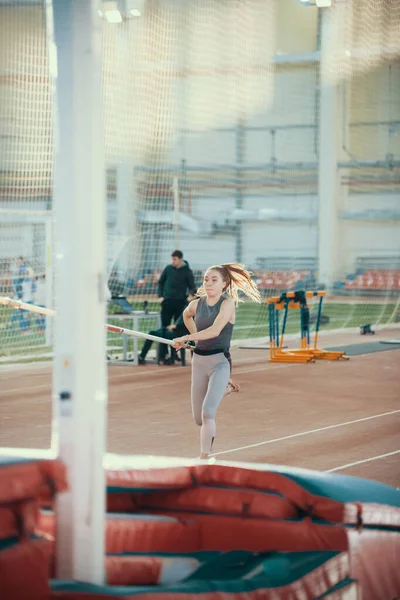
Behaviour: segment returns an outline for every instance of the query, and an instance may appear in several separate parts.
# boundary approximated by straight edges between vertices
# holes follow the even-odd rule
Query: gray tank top
[[[220,311],[221,303],[229,296],[222,295],[218,302],[213,306],[209,306],[206,301],[206,297],[201,297],[199,300],[196,311],[195,320],[197,331],[201,331],[211,326],[217,317]],[[224,327],[218,337],[207,340],[197,341],[197,347],[199,350],[210,351],[221,350],[221,351],[229,349],[233,330],[233,324],[228,322]]]

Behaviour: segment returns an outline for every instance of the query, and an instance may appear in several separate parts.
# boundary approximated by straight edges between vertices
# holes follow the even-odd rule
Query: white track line
[[[350,463],[337,467],[328,470],[325,472],[334,472],[346,469],[355,466],[365,463],[373,461],[378,460],[391,456],[395,455],[400,453],[400,449],[395,451],[391,452],[373,457],[357,461]]]
[[[236,452],[257,447],[282,441],[329,430],[365,421],[400,413],[400,409],[391,411],[354,420],[333,425],[326,426],[321,428],[306,431],[265,441],[219,452],[212,454],[214,456]]]
[[[51,393],[52,391],[52,384],[50,383],[45,385],[17,388],[6,389],[1,391],[3,395],[18,393],[23,394],[27,391],[31,392],[35,390],[46,389]],[[133,393],[138,390],[155,388],[158,387],[165,387],[165,381],[159,381],[144,385],[136,385],[136,381],[132,381],[132,386],[128,385],[124,391],[129,391],[129,393]],[[237,370],[234,374],[244,375],[264,370],[264,366],[263,368],[242,371]],[[167,383],[172,384],[184,381],[182,373],[182,378],[172,381]],[[5,406],[2,402],[1,393],[0,395],[0,402],[1,406]],[[283,366],[278,368],[284,368],[288,366],[294,366],[292,365],[281,365]],[[24,401],[24,397],[17,400],[20,401]],[[31,398],[27,400],[29,402],[33,399]],[[187,381],[188,385],[190,385],[190,381]],[[270,369],[274,369],[278,367],[273,367]]]
[[[296,363],[286,364],[282,363],[278,365],[270,366],[267,362],[258,367],[252,368],[247,367],[245,363],[241,361],[240,363],[234,363],[234,378],[238,374],[243,374],[261,371],[265,371],[267,374],[270,370],[281,369],[291,367],[297,367],[302,365]],[[139,375],[146,375],[150,377],[161,375],[165,375],[166,371],[160,368],[160,371],[140,371],[132,373],[122,373],[113,375],[109,375],[108,379],[112,381],[116,381],[123,378]],[[182,367],[176,367],[175,374],[180,376]],[[185,370],[183,374],[191,374],[191,369]],[[254,364],[254,361],[248,360],[246,363]],[[166,367],[169,369],[174,369],[174,367]]]
[[[46,389],[51,390],[51,388],[52,384],[50,383],[46,384],[37,386],[31,386],[28,388],[15,388],[2,390],[3,395],[4,394],[15,393],[19,393],[23,392],[24,393],[29,392],[33,390]],[[0,399],[1,401],[1,397],[0,395]]]
[[[258,367],[249,368],[244,365],[238,365],[235,370],[235,374],[244,375],[256,372],[263,371],[267,373],[272,370],[301,366],[297,364],[292,364],[283,364],[272,366],[263,365]],[[171,374],[161,369],[158,371],[144,371],[128,373],[122,373],[113,376],[109,376],[108,380],[117,382],[118,378],[135,377],[138,375],[147,375],[151,377],[164,374]],[[165,386],[165,381],[161,381],[150,385],[139,386],[135,387],[135,390],[160,386]],[[183,371],[177,370],[173,373],[177,375],[176,382],[181,381],[184,375],[190,375],[190,371]],[[52,384],[50,381],[47,385],[33,386],[28,387],[28,391],[47,388],[50,390],[52,389]],[[0,390],[5,393],[27,392],[26,386],[21,388],[13,388],[6,390]],[[169,383],[175,383],[175,381],[169,381]],[[135,383],[134,379],[131,383]]]
[[[112,365],[108,364],[108,368],[113,367],[117,370],[121,369],[120,373],[116,373],[112,375],[108,375],[108,380],[116,381],[120,379],[124,379],[128,377],[137,376],[145,376],[156,377],[166,373],[165,369],[151,370],[145,367],[140,371],[132,362],[132,365]],[[283,363],[272,365],[267,361],[257,368],[244,370],[239,369],[245,369],[247,364],[251,364],[255,362],[253,358],[243,359],[236,363],[234,359],[235,371],[235,375],[249,372],[255,372],[264,370],[268,372],[272,370],[294,367],[305,366],[300,363]],[[51,370],[47,373],[34,373],[31,369],[23,374],[23,377],[46,376],[51,376]],[[20,379],[21,373],[14,373],[4,376],[1,374],[1,381],[15,379]],[[373,357],[375,353],[359,354],[351,358],[358,358]],[[129,372],[125,370],[130,368],[135,367],[135,369]],[[393,349],[385,352],[394,352],[397,350]],[[178,374],[179,367],[176,367],[176,374]],[[25,391],[26,388],[21,388],[21,391]],[[29,389],[35,389],[34,386]],[[257,360],[255,364],[259,364]],[[167,367],[173,369],[175,367]]]

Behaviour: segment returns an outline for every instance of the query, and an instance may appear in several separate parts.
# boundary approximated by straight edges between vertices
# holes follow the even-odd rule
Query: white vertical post
[[[59,457],[67,465],[70,491],[61,495],[57,502],[57,577],[74,579],[94,583],[104,583],[104,546],[105,486],[103,464],[107,396],[105,326],[105,188],[102,121],[101,61],[102,51],[102,22],[98,14],[98,0],[53,0],[54,26],[58,65],[57,91],[58,109],[58,149],[54,187],[54,228],[56,282],[55,307],[55,344],[53,393],[59,416]]]
[[[173,177],[173,185],[172,187],[173,191],[174,213],[174,221],[175,243],[175,247],[178,248],[180,247],[180,222],[179,217],[180,209],[179,186],[179,182],[178,177]]]
[[[319,281],[331,289],[335,280],[336,273],[338,242],[337,238],[338,234],[338,175],[337,168],[338,130],[337,115],[338,101],[337,97],[338,93],[336,84],[325,80],[321,77],[319,128],[319,163],[318,190],[319,204],[318,245]],[[329,44],[329,33],[328,9],[321,9],[321,63],[320,68],[324,70]]]

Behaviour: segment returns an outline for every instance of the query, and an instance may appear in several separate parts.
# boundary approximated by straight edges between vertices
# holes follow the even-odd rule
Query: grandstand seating
[[[378,270],[367,270],[360,272],[352,276],[347,276],[345,287],[346,290],[361,290],[400,291],[400,270],[390,270],[380,269]]]
[[[334,287],[335,293],[375,291],[380,292],[400,292],[400,269],[358,269],[354,273],[350,273],[342,280],[335,283]],[[260,290],[265,293],[272,291],[300,289],[312,289],[316,286],[323,287],[318,280],[317,274],[309,270],[253,270],[255,279]],[[157,283],[162,270],[156,270],[133,280],[128,284],[122,285],[128,295],[157,295]],[[196,286],[200,286],[203,274],[199,269],[194,272]],[[110,290],[114,288],[113,281],[110,281]]]

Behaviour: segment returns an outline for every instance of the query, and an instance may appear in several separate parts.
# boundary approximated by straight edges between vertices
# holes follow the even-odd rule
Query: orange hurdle
[[[317,290],[319,291],[292,291],[283,293],[280,297],[273,297],[268,300],[268,305],[270,340],[270,362],[303,363],[315,362],[317,360],[348,360],[349,358],[341,351],[334,352],[322,350],[317,347],[322,310],[323,299],[325,296],[325,291]],[[288,310],[300,309],[300,329],[301,337],[300,348],[283,350],[283,345],[288,314]],[[318,310],[313,347],[310,341],[309,308],[307,300],[317,296],[319,300]],[[282,332],[279,331],[280,325],[280,311],[283,311]]]

